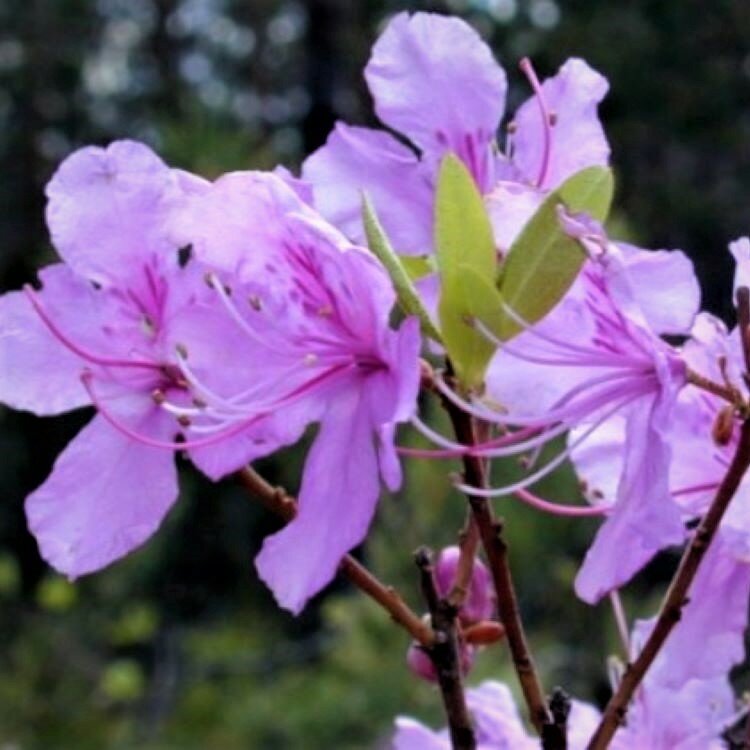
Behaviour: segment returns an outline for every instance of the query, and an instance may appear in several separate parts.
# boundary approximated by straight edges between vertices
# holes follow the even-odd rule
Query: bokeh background
[[[613,89],[602,109],[618,175],[618,228],[648,247],[681,247],[695,260],[704,286],[706,307],[725,316],[731,312],[727,241],[750,230],[750,12],[746,0],[620,0],[453,0],[436,3],[369,0],[0,0],[0,290],[12,289],[32,279],[36,268],[53,258],[43,220],[43,186],[58,162],[79,145],[131,136],[150,143],[171,163],[212,177],[229,169],[296,167],[306,153],[321,144],[336,118],[362,124],[374,121],[361,71],[378,30],[393,11],[426,9],[463,15],[491,44],[512,80],[511,108],[528,94],[515,62],[530,54],[542,76],[551,73],[570,55],[583,56],[609,78]],[[296,619],[279,611],[253,573],[252,558],[276,522],[230,482],[215,487],[184,466],[181,500],[157,536],[145,548],[108,570],[70,585],[45,567],[25,526],[22,499],[47,476],[55,456],[90,415],[44,420],[0,409],[0,748],[6,750],[329,748],[344,750],[383,746],[397,712],[439,722],[438,699],[432,688],[407,676],[403,662],[407,639],[375,606],[339,582]],[[523,609],[546,685],[562,684],[580,697],[600,701],[607,696],[606,655],[617,648],[609,610],[586,608],[574,599],[569,585],[594,525],[543,519],[528,509],[504,507]],[[463,514],[460,498],[450,491],[444,468],[413,463],[402,495],[384,498],[371,538],[359,555],[419,607],[411,551],[423,542],[438,547],[453,542]],[[675,562],[668,555],[657,560],[630,591],[626,603],[632,615],[649,611]],[[259,466],[272,481],[296,491],[304,445]],[[485,652],[472,679],[490,675],[513,681],[504,647]],[[575,498],[577,485],[567,471],[545,489],[562,500]],[[147,477],[133,477],[133,493]]]

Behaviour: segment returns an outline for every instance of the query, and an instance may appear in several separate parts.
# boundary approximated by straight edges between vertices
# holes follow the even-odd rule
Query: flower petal
[[[544,200],[545,193],[533,187],[519,182],[503,181],[497,183],[491,192],[485,198],[485,203],[492,225],[495,242],[500,253],[505,255],[528,221],[532,217]]]
[[[557,74],[542,84],[547,106],[555,115],[556,122],[552,129],[552,138],[550,162],[541,188],[553,189],[581,169],[591,166],[608,164],[610,149],[598,116],[597,107],[608,91],[607,80],[582,60],[573,58],[566,61]],[[531,182],[537,179],[544,155],[544,129],[538,105],[533,96],[519,108],[515,116],[516,131],[513,137],[513,160]]]
[[[258,459],[269,455],[280,448],[294,443],[299,440],[307,426],[318,417],[315,401],[311,400],[300,405],[284,409],[251,425],[246,429],[214,444],[189,450],[190,459],[196,467],[212,480],[216,481]]]
[[[145,145],[131,141],[116,141],[107,148],[87,147],[76,151],[62,163],[47,186],[46,191],[49,201],[46,215],[53,242],[60,255],[74,271],[101,284],[123,284],[140,264],[153,256],[171,256],[177,249],[166,237],[166,220],[181,194],[180,179]]]
[[[418,722],[408,717],[397,717],[396,722],[396,732],[392,741],[392,750],[450,750],[451,744],[447,729],[440,732],[434,732]]]
[[[617,501],[611,514],[600,529],[587,555],[575,581],[576,594],[585,601],[593,604],[610,591],[625,583],[649,561],[661,549],[684,542],[685,534],[678,507],[671,499],[669,488],[669,474],[671,451],[668,427],[676,393],[675,388],[665,383],[665,391],[654,397],[642,398],[629,408],[627,420],[624,465],[617,492]]]
[[[343,556],[363,540],[373,515],[379,492],[378,468],[368,404],[355,387],[338,393],[321,425],[320,431],[306,461],[299,499],[299,511],[297,517],[281,531],[267,538],[255,562],[260,576],[272,590],[279,605],[298,615],[308,600],[331,581]]]
[[[750,287],[750,238],[746,237],[742,237],[729,244],[729,249],[735,261],[735,271],[733,287],[733,291],[736,293],[738,287],[742,286],[746,287]]]
[[[0,401],[15,409],[28,410],[40,416],[59,414],[88,404],[90,400],[79,378],[83,365],[83,361],[56,340],[32,306],[25,294],[21,292],[12,292],[0,297]],[[86,294],[87,290],[82,282],[77,292]],[[49,297],[43,289],[39,297]]]
[[[362,192],[367,193],[372,202],[391,242],[397,251],[404,254],[426,254],[432,251],[433,200],[432,176],[428,167],[420,163],[415,153],[387,133],[338,123],[323,146],[306,159],[303,166],[303,178],[313,185],[314,202],[317,209],[355,243],[366,244],[362,218]]]
[[[507,87],[506,75],[494,59],[491,51],[476,32],[462,20],[429,13],[401,13],[395,16],[374,46],[371,58],[365,70],[365,76],[375,102],[375,110],[382,122],[406,136],[419,147],[428,161],[436,162],[444,152],[452,151],[462,158],[483,190],[488,189],[494,180],[492,169],[494,158],[490,147],[503,114]]]
[[[616,243],[623,254],[622,272],[626,274],[637,303],[651,329],[658,334],[687,335],[690,331],[700,307],[701,292],[692,262],[681,250],[645,250],[623,243]]]
[[[73,440],[58,458],[52,473],[45,483],[27,498],[26,511],[29,527],[36,538],[43,558],[56,569],[72,578],[101,569],[144,543],[155,531],[177,498],[177,476],[172,452],[139,444],[116,431],[100,416],[96,416]],[[167,440],[174,430],[172,423],[157,411],[151,410],[142,416],[137,426],[140,431]]]
[[[513,748],[513,750],[533,750],[538,747],[538,742],[527,734],[511,692],[505,684],[495,681],[486,681],[478,687],[467,691],[467,703],[473,715],[477,731],[477,739],[481,746],[504,748]]]
[[[744,636],[748,621],[747,602],[750,595],[750,562],[736,558],[722,528],[711,546],[691,588],[690,597],[677,626],[667,642],[654,668],[657,680],[667,686],[679,687],[692,679],[708,679],[725,675],[745,657]]]

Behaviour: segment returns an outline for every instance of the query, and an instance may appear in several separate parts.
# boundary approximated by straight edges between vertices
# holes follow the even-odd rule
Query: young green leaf
[[[486,369],[496,348],[487,338],[472,327],[472,321],[477,318],[493,331],[499,330],[503,320],[501,298],[491,279],[481,275],[473,268],[459,265],[449,282],[444,282],[439,308],[444,343],[460,381],[467,387],[477,387],[483,382]],[[451,304],[448,311],[444,310],[445,304]]]
[[[363,208],[363,221],[369,248],[384,266],[394,284],[399,304],[406,314],[415,315],[419,318],[423,333],[441,343],[441,336],[431,319],[418,294],[412,283],[410,276],[398,256],[393,249],[387,236],[379,221],[374,208],[368,197],[364,193],[362,202]]]
[[[573,283],[585,259],[585,254],[578,243],[566,235],[560,226],[556,208],[561,204],[574,213],[583,212],[600,221],[605,221],[611,203],[614,186],[611,170],[597,166],[585,169],[572,176],[548,196],[512,245],[502,267],[498,287],[504,303],[530,324],[536,322],[545,316],[562,298]],[[508,340],[522,331],[520,326],[505,314],[499,328],[494,329],[503,340]]]
[[[438,180],[436,200],[436,246],[437,262],[441,277],[441,296],[438,310],[441,329],[448,354],[459,378],[467,386],[472,387],[480,384],[494,349],[482,336],[467,324],[467,319],[485,316],[493,305],[500,310],[500,298],[493,286],[497,264],[496,251],[492,228],[482,197],[472,177],[462,162],[452,154],[448,154],[442,162]]]
[[[400,262],[410,279],[414,282],[437,271],[437,267],[434,263],[434,259],[430,256],[411,256],[401,255],[399,258]]]

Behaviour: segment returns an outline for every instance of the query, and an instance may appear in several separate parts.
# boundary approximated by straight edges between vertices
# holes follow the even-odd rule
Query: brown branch
[[[609,701],[599,725],[586,750],[605,750],[625,717],[627,708],[636,690],[673,629],[681,618],[682,610],[688,600],[687,594],[725,513],[750,464],[750,420],[746,420],[742,426],[738,446],[732,461],[712,503],[697,529],[683,556],[664,599],[655,625],[637,658],[626,670],[616,692]]]
[[[527,642],[508,559],[507,545],[504,539],[502,522],[495,518],[493,511],[487,498],[467,496],[489,564],[496,594],[499,616],[504,627],[512,658],[532,724],[541,736],[545,727],[554,725]],[[476,425],[473,419],[447,399],[443,399],[443,405],[450,417],[457,438],[462,444],[471,445],[476,443]],[[466,454],[463,458],[464,478],[466,483],[476,487],[486,486],[485,468],[481,458]],[[564,746],[544,743],[545,750]]]
[[[465,526],[459,537],[459,556],[454,580],[447,599],[450,604],[458,609],[464,604],[469,593],[474,566],[480,543],[479,531],[472,513],[469,508]]]
[[[718,383],[688,368],[686,375],[687,382],[697,387],[721,398],[733,405],[737,405],[741,399],[741,395],[737,389],[725,384]]]
[[[430,647],[436,642],[435,631],[419,617],[404,601],[393,587],[387,586],[377,579],[369,570],[350,555],[345,555],[339,566],[339,572],[343,575],[354,585],[388,611],[393,620],[403,627],[417,641],[425,647]],[[296,500],[285,492],[282,488],[274,487],[250,467],[237,471],[237,477],[246,489],[266,507],[288,523],[295,517],[297,510]]]
[[[457,608],[438,596],[434,578],[431,552],[425,548],[420,548],[415,555],[415,560],[419,569],[421,588],[430,613],[433,627],[437,635],[436,643],[426,650],[435,668],[448,723],[453,750],[476,750],[476,739],[465,698],[456,625]]]

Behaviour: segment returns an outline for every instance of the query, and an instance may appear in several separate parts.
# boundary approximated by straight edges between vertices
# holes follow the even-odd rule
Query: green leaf
[[[559,224],[557,208],[561,203],[572,213],[583,212],[600,221],[606,220],[613,194],[614,184],[611,170],[603,167],[590,167],[573,175],[547,197],[513,244],[502,267],[498,285],[503,301],[527,322],[535,323],[545,316],[561,299],[573,283],[585,259],[585,253],[579,244],[565,234]],[[508,340],[520,332],[522,328],[506,314],[495,331],[501,339]]]
[[[478,387],[483,381],[487,366],[497,347],[471,325],[474,319],[479,319],[493,332],[499,329],[505,317],[502,313],[501,298],[491,279],[484,277],[468,266],[459,266],[449,282],[444,282],[439,308],[444,343],[461,382],[468,387]],[[450,309],[445,311],[446,299],[450,300]]]
[[[403,264],[401,259],[394,251],[386,234],[379,221],[374,208],[366,194],[363,194],[363,221],[369,248],[381,262],[387,271],[395,288],[399,304],[406,314],[415,315],[419,318],[423,333],[441,343],[441,335],[432,321],[417,292],[412,283],[412,279]]]
[[[399,259],[411,281],[416,281],[432,273],[435,273],[437,269],[432,257],[428,256],[405,256],[401,255]]]
[[[447,352],[458,376],[464,385],[471,387],[481,384],[488,362],[495,348],[482,336],[467,324],[467,319],[484,316],[493,303],[500,310],[500,298],[493,286],[497,265],[495,244],[491,224],[486,212],[483,199],[472,177],[462,162],[452,153],[443,159],[439,173],[436,200],[436,234],[435,241],[438,266],[441,276],[441,296],[439,306],[439,319]]]

